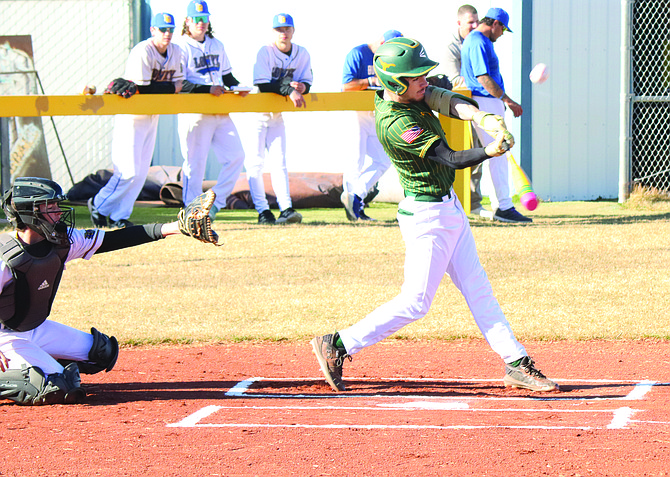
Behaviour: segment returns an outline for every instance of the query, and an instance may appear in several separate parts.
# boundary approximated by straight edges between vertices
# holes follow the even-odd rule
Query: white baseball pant
[[[495,197],[490,197],[492,210],[495,212],[496,209],[507,210],[513,206],[510,190],[508,168],[508,161],[506,155],[496,157],[492,157],[483,163],[489,170],[495,193]],[[499,115],[504,118],[505,110],[504,103],[499,98],[477,96],[473,98],[479,103],[479,110]],[[476,133],[480,140],[481,144],[485,147],[495,140],[489,134],[473,123]]]
[[[358,132],[359,154],[355,162],[351,163],[343,175],[344,189],[356,195],[360,198],[364,199],[390,166],[391,162],[378,139],[375,126],[374,112],[360,111],[356,113],[359,125]]]
[[[263,178],[263,172],[267,156],[271,179],[272,187],[275,193],[279,207],[282,211],[293,206],[289,189],[289,180],[286,159],[286,140],[285,127],[281,113],[263,113],[257,124],[257,154],[247,155],[244,161],[251,196],[256,209],[259,213],[270,208],[265,192],[265,186]]]
[[[507,364],[527,355],[526,350],[516,339],[494,295],[486,273],[480,263],[469,222],[460,203],[452,190],[452,198],[445,196],[442,202],[420,202],[409,196],[399,204],[399,208],[414,215],[398,214],[399,226],[406,245],[406,255],[404,269],[404,282],[399,295],[378,308],[354,325],[338,332],[348,353],[353,354],[384,339],[409,324],[423,317],[428,311],[443,276],[446,272],[463,295],[481,332],[491,347]]]
[[[218,162],[222,166],[217,178],[216,184],[211,188],[216,194],[214,205],[219,210],[225,208],[227,198],[232,192],[243,167],[244,159],[244,150],[237,129],[231,118],[226,114],[215,115],[207,114],[179,114],[178,119],[178,128],[182,152],[184,159],[182,170],[183,194],[183,200],[186,205],[203,192],[202,184],[204,179],[209,151],[212,149]]]
[[[35,329],[24,332],[12,331],[5,328],[0,329],[0,350],[9,360],[9,369],[20,369],[23,364],[29,367],[39,367],[45,374],[62,373],[64,368],[55,360],[62,359],[77,361],[85,361],[89,359],[88,354],[93,344],[93,335],[53,321],[47,320]]]
[[[145,183],[151,163],[156,139],[159,115],[116,115],[113,132],[112,151],[111,155],[114,168],[113,176],[94,198],[94,205],[102,215],[108,216],[111,220],[116,221],[130,218],[135,202]]]

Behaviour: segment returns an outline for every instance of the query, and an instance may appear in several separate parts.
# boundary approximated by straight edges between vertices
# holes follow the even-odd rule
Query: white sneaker
[[[470,215],[478,216],[484,218],[491,220],[493,219],[493,212],[487,210],[480,206],[470,211]]]

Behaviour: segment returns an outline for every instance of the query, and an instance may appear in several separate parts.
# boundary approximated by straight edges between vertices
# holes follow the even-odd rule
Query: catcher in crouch
[[[81,387],[80,373],[89,374],[113,370],[120,349],[117,340],[92,328],[90,334],[47,319],[67,262],[79,258],[90,259],[93,255],[139,245],[181,233],[218,246],[218,237],[211,227],[209,211],[216,195],[210,191],[198,197],[179,213],[177,221],[165,224],[151,224],[110,231],[74,229],[74,209],[60,205],[65,198],[59,185],[49,179],[25,177],[15,179],[13,186],[2,195],[2,208],[16,232],[0,234],[0,365],[0,399],[7,399],[26,405],[81,403],[87,394]]]

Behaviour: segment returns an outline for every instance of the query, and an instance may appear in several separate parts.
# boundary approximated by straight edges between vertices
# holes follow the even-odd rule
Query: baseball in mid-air
[[[96,93],[96,89],[97,90],[95,85],[86,85],[83,89],[82,94],[87,95],[92,95]]]
[[[529,75],[531,82],[535,84],[540,84],[545,82],[549,78],[549,74],[547,66],[543,63],[538,63],[532,70]]]

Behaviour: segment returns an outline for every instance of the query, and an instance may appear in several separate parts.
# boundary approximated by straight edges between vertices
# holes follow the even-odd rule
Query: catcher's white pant
[[[443,276],[446,272],[463,295],[480,330],[491,347],[507,364],[527,355],[526,350],[516,339],[494,295],[486,274],[480,263],[468,219],[460,203],[452,190],[452,198],[445,196],[442,202],[418,202],[412,197],[405,198],[398,207],[414,215],[406,215],[400,212],[397,217],[406,248],[403,283],[400,294],[389,302],[379,307],[356,324],[338,332],[348,353],[353,354],[384,339],[405,326],[423,317],[428,311]]]
[[[222,166],[215,185],[212,189],[216,194],[214,205],[219,210],[225,207],[227,197],[231,194],[242,169],[245,155],[237,129],[231,118],[226,114],[215,115],[207,114],[179,114],[178,119],[178,128],[184,161],[182,166],[183,200],[185,204],[189,204],[192,200],[203,192],[202,184],[204,179],[207,160],[210,149],[214,151],[217,160]]]
[[[359,156],[347,168],[343,175],[343,183],[345,190],[356,195],[360,198],[365,198],[370,191],[392,164],[378,139],[375,126],[374,112],[358,111],[357,116],[359,125],[358,132]]]
[[[255,154],[247,155],[244,161],[251,196],[256,209],[259,213],[270,208],[266,197],[263,176],[263,171],[267,155],[272,185],[281,211],[293,206],[289,189],[289,180],[286,162],[286,140],[285,127],[281,113],[263,113],[257,124],[257,149]]]
[[[116,115],[113,132],[112,150],[111,155],[114,168],[113,176],[94,198],[94,205],[102,215],[108,216],[111,220],[116,221],[130,218],[134,204],[145,183],[151,163],[156,139],[159,115]]]
[[[510,191],[508,171],[508,161],[506,155],[493,157],[484,162],[484,167],[488,167],[492,182],[494,187],[495,195],[490,197],[492,210],[494,211],[499,208],[502,210],[510,209],[513,205]],[[480,110],[498,115],[504,118],[505,108],[503,101],[497,98],[476,96],[474,99],[478,102]],[[473,122],[478,137],[481,143],[485,147],[495,140],[492,137]]]
[[[20,369],[24,363],[27,367],[40,367],[45,374],[62,373],[64,368],[55,360],[62,359],[77,361],[85,361],[89,359],[88,354],[93,344],[93,335],[53,321],[47,320],[35,329],[24,332],[12,331],[5,328],[0,329],[0,350],[9,360],[9,369]]]

